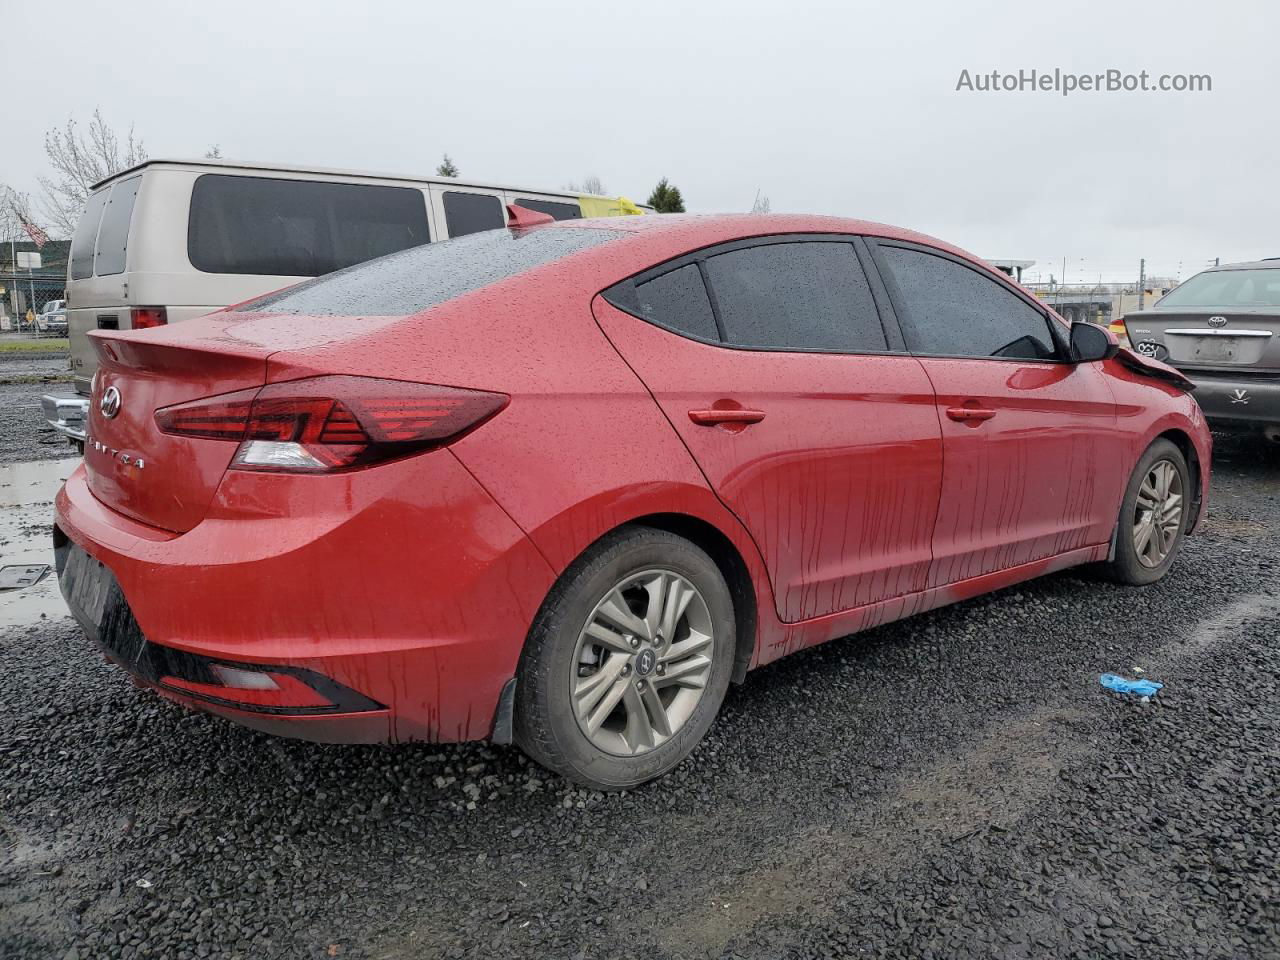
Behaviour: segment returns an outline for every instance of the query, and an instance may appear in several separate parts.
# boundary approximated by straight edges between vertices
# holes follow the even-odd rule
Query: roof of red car
[[[809,214],[657,214],[653,215],[564,220],[553,225],[564,228],[593,228],[644,234],[678,235],[680,240],[693,248],[734,238],[793,233],[833,233],[865,235],[920,243],[944,250],[977,262],[984,262],[973,254],[937,238],[912,230],[866,220]]]

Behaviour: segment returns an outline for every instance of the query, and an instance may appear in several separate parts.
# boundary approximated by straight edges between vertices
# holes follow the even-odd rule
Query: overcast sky
[[[663,174],[680,187],[692,212],[745,211],[761,189],[776,211],[820,212],[879,220],[923,230],[990,258],[1025,258],[1071,282],[1132,278],[1145,255],[1149,274],[1193,274],[1216,255],[1225,261],[1280,255],[1280,95],[1280,3],[1260,2],[923,3],[681,2],[485,2],[278,3],[234,0],[188,5],[165,0],[3,2],[6,42],[28,52],[21,65],[11,60],[0,147],[0,179],[36,195],[44,130],[99,107],[115,127],[135,126],[152,157],[198,156],[216,142],[228,158],[429,174],[447,150],[467,177],[551,188],[597,173],[610,191],[642,201]],[[960,73],[1043,71],[1210,74],[1208,93],[958,93]]]

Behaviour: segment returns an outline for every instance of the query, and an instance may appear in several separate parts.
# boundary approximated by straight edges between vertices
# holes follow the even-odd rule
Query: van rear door
[[[67,320],[71,340],[72,366],[77,391],[86,395],[97,360],[86,334],[93,329],[128,329],[128,282],[125,270],[133,214],[144,177],[142,172],[102,187],[92,194],[72,241],[69,269]]]

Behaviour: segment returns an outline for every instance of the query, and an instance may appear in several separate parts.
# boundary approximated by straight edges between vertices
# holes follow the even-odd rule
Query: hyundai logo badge
[[[117,387],[111,386],[105,390],[100,401],[99,409],[101,414],[108,419],[114,418],[118,413],[120,409],[122,400],[120,392]]]

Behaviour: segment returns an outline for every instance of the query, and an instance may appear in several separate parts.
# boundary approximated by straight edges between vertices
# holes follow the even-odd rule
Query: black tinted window
[[[718,306],[727,344],[797,350],[823,349],[847,352],[884,351],[887,345],[870,290],[851,244],[844,242],[793,242],[750,247],[716,255],[706,260],[708,275]]]
[[[102,216],[101,226],[97,238],[94,271],[98,276],[117,274],[124,271],[129,230],[137,192],[141,183],[141,175],[117,182],[112,189]]]
[[[1010,291],[974,270],[938,256],[902,248],[882,247],[882,252],[903,297],[907,316],[903,318],[907,346],[914,352],[934,355],[1031,359],[1054,359],[1057,353],[1047,317]]]
[[[612,240],[622,232],[608,229],[561,228],[549,226],[532,231],[492,231],[458,239],[424,245],[296,285],[239,307],[241,311],[343,316],[407,315],[421,311],[487,285]]]
[[[505,227],[505,222],[501,201],[495,196],[484,194],[465,193],[449,191],[443,194],[443,200],[449,237],[454,238],[477,232]]]
[[[520,206],[535,211],[547,214],[558,220],[576,219],[582,216],[580,207],[576,204],[521,198],[515,202]]]
[[[70,249],[71,279],[84,279],[93,276],[95,242],[109,193],[111,188],[104,188],[92,194],[89,199],[75,231]]]
[[[317,276],[430,241],[423,191],[409,188],[209,174],[198,178],[193,188],[188,235],[188,253],[193,266],[204,272],[285,276]]]
[[[636,286],[636,294],[641,315],[665,327],[707,340],[719,340],[714,316],[700,270],[696,264],[689,264]]]

